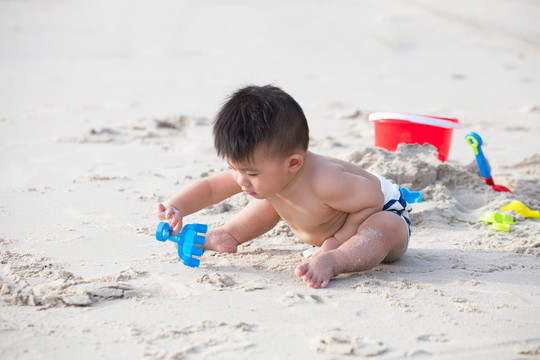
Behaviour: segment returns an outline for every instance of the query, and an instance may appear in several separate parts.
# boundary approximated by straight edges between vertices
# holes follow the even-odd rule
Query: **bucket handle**
[[[395,113],[386,113],[379,112],[375,113],[369,113],[369,121],[375,121],[391,119],[396,120],[402,120],[420,124],[440,127],[450,129],[461,128],[463,124],[452,122],[452,121],[435,118],[416,115],[412,115]]]

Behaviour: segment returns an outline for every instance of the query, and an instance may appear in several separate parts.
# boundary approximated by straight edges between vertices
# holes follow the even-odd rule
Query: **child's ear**
[[[304,157],[300,154],[294,154],[288,157],[288,166],[289,172],[295,172],[299,170],[303,165],[303,163]]]

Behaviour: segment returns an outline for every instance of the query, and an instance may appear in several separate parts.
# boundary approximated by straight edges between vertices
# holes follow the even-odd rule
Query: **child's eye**
[[[255,177],[259,175],[260,174],[252,173],[251,173],[246,174],[250,177]]]

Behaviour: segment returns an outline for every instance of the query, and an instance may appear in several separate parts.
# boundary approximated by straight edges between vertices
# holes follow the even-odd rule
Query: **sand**
[[[449,358],[529,359],[540,355],[540,220],[516,215],[509,232],[496,231],[478,218],[516,198],[537,211],[540,207],[540,55],[539,4],[534,1],[351,1],[179,2],[41,1],[0,1],[0,359],[117,359],[234,359]],[[412,235],[408,251],[400,260],[360,273],[341,275],[326,289],[312,290],[293,274],[308,246],[298,241],[283,222],[266,235],[241,246],[237,254],[204,253],[198,269],[182,265],[172,245],[155,241],[155,206],[187,184],[227,167],[212,149],[211,119],[228,93],[248,83],[280,85],[302,104],[311,126],[311,151],[349,160],[422,194],[423,202],[412,205]],[[434,147],[401,145],[395,153],[374,147],[373,124],[366,120],[370,111],[393,111],[459,118],[464,128],[455,130],[448,162],[439,162]],[[481,133],[495,183],[510,187],[514,194],[495,192],[481,180],[473,162],[474,157],[464,138],[467,130]],[[220,226],[250,200],[243,194],[188,217],[185,221]]]

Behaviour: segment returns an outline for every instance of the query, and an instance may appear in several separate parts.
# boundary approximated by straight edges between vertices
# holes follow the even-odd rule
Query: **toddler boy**
[[[281,218],[301,241],[319,248],[308,261],[296,268],[295,273],[313,288],[326,288],[331,278],[342,273],[367,270],[383,262],[396,261],[406,250],[410,234],[409,205],[400,194],[399,187],[386,179],[345,161],[319,155],[308,151],[309,133],[307,121],[301,108],[292,97],[279,88],[268,85],[242,88],[233,94],[219,111],[213,126],[214,144],[218,154],[226,159],[231,169],[194,182],[156,208],[158,219],[169,222],[174,235],[181,230],[183,217],[220,202],[242,191],[253,198],[248,205],[223,226],[207,232],[205,248],[220,252],[236,252],[238,245],[260,236],[274,227]]]

